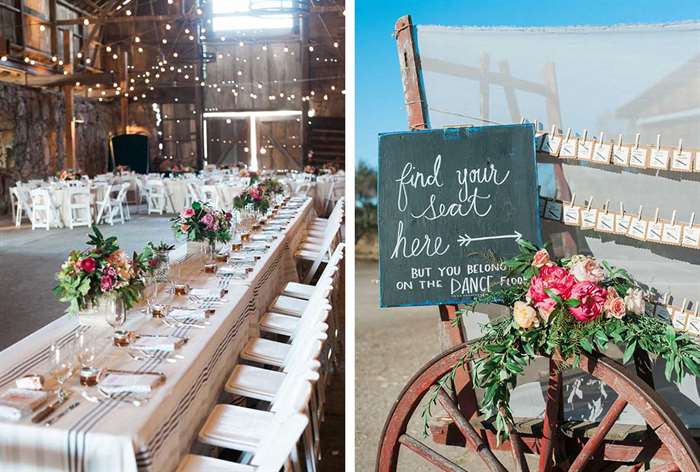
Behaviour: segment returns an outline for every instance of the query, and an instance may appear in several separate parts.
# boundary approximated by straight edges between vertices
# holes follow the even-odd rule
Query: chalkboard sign
[[[500,259],[514,256],[518,250],[516,241],[523,238],[537,243],[541,242],[534,141],[534,126],[529,124],[471,128],[452,128],[383,134],[379,138],[379,188],[380,294],[382,306],[406,306],[463,303],[508,281]]]

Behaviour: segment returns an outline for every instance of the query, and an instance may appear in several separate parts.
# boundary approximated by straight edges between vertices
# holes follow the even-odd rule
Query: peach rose
[[[639,315],[644,314],[645,310],[645,303],[642,290],[635,288],[629,288],[624,298],[625,305],[627,310],[632,313]]]
[[[582,258],[577,258],[575,262],[571,266],[571,274],[580,282],[588,282],[597,283],[602,281],[605,276],[604,270],[594,258],[588,257],[584,257]]]
[[[533,258],[532,265],[537,268],[540,268],[546,265],[550,262],[550,257],[547,250],[543,248],[536,252]]]
[[[514,305],[513,310],[513,316],[516,323],[520,328],[528,329],[534,326],[539,326],[539,321],[537,316],[537,312],[532,307],[521,301],[517,301]]]
[[[619,319],[623,318],[626,312],[624,299],[620,298],[615,288],[611,286],[608,290],[606,301],[604,305],[604,310],[608,318],[613,317]]]
[[[548,298],[536,304],[536,307],[541,318],[547,323],[551,314],[556,306],[556,302],[552,299]]]

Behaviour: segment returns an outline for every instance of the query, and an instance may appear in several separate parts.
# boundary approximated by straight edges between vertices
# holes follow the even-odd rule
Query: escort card
[[[647,221],[643,219],[637,217],[633,217],[630,222],[630,227],[628,232],[628,236],[640,240],[644,240],[646,236],[647,230]]]
[[[613,151],[612,158],[613,164],[620,166],[625,166],[625,167],[629,165],[630,155],[630,148],[627,146],[618,146],[613,146]]]
[[[598,209],[584,209],[582,213],[581,229],[585,230],[588,229],[594,229],[596,225],[597,221]]]
[[[563,209],[562,203],[552,200],[548,200],[545,209],[544,218],[557,221],[561,221],[562,217],[562,207]]]
[[[681,245],[682,229],[682,225],[678,224],[664,223],[663,227],[662,236],[662,242],[667,244],[676,245]]]
[[[615,214],[607,212],[599,211],[598,216],[595,228],[597,232],[598,231],[609,233],[613,233],[615,230]]]
[[[642,147],[638,147],[631,150],[630,155],[629,165],[633,167],[643,168],[647,168],[647,149]]]
[[[612,145],[608,143],[596,143],[595,148],[592,160],[597,163],[603,164],[607,164],[610,162],[612,147]]]
[[[660,149],[655,149],[651,151],[651,157],[649,166],[654,169],[663,170],[667,170],[669,163],[670,153],[668,150]]]
[[[700,227],[686,225],[683,227],[682,246],[692,248],[700,248]]]
[[[570,138],[562,143],[560,152],[558,157],[564,159],[571,159],[576,158],[577,154],[577,138]]]
[[[632,217],[630,215],[618,214],[615,219],[615,234],[627,235],[629,231],[630,226]]]
[[[576,226],[580,226],[580,216],[581,208],[577,206],[565,205],[563,208],[563,223],[567,225]]]
[[[543,142],[543,150],[545,150],[545,146],[549,149],[545,152],[549,152],[551,156],[557,157],[558,156],[562,140],[562,136],[551,136],[547,135],[549,136],[545,145]]]
[[[592,160],[593,154],[594,142],[581,139],[578,141],[577,150],[577,158],[581,160]]]
[[[663,223],[659,221],[653,222],[648,222],[646,236],[646,240],[652,242],[661,242],[663,227]]]
[[[671,170],[678,171],[682,171],[687,172],[692,171],[692,152],[688,151],[683,151],[675,150],[672,157],[671,164]]]

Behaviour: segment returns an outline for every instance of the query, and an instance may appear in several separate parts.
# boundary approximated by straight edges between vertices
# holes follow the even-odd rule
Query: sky
[[[541,0],[537,2],[521,0],[484,1],[462,0],[355,0],[356,50],[356,159],[376,167],[378,133],[407,130],[407,119],[404,104],[395,42],[392,35],[395,22],[401,15],[410,14],[414,24],[457,26],[541,26],[600,25],[673,22],[700,19],[700,1],[696,0],[568,0]]]

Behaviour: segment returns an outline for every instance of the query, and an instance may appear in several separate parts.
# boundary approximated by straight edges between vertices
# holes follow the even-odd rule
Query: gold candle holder
[[[153,304],[151,305],[150,306],[150,312],[152,317],[155,318],[164,318],[166,309],[165,305],[161,304]]]
[[[187,295],[188,291],[187,285],[185,284],[175,284],[174,287],[174,294],[177,296],[182,296]]]
[[[99,369],[90,367],[82,367],[80,370],[80,385],[91,387],[97,385],[98,379]]]
[[[216,273],[217,269],[217,264],[214,262],[210,262],[212,263],[207,263],[204,265],[204,269],[205,273]]]
[[[129,346],[131,339],[131,333],[127,331],[121,330],[117,330],[119,331],[115,331],[113,338],[114,345],[120,347]]]
[[[228,258],[229,257],[227,253],[217,253],[215,258],[217,262],[219,262],[223,263],[227,262]]]
[[[246,242],[250,240],[250,233],[246,232],[241,234],[241,241]]]
[[[232,250],[235,252],[240,252],[242,248],[242,243],[240,242],[236,242],[232,243]]]

